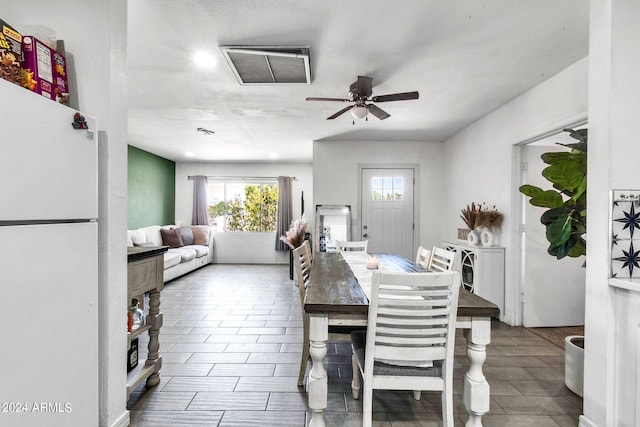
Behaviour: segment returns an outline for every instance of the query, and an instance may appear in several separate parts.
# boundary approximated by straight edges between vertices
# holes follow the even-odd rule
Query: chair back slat
[[[309,276],[311,268],[311,252],[309,243],[306,239],[298,248],[293,249],[293,262],[295,267],[297,284],[300,292],[301,302],[304,303],[304,298],[306,294],[306,290],[309,280]]]
[[[457,253],[449,250],[437,247],[433,247],[430,260],[429,265],[427,269],[430,271],[439,272],[450,271],[456,269]]]
[[[377,354],[376,359],[385,361],[404,362],[408,364],[412,362],[417,365],[429,361],[444,360],[446,356],[446,350],[443,346],[438,347],[408,348],[399,353],[395,346],[379,346],[376,350]]]
[[[421,246],[419,246],[417,251],[415,263],[416,264],[423,268],[427,269],[430,261],[431,255],[431,251]]]

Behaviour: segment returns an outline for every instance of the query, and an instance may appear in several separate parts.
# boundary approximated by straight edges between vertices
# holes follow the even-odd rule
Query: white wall
[[[20,25],[42,25],[54,29],[59,39],[65,41],[70,76],[76,75],[77,85],[77,101],[82,112],[97,118],[100,134],[100,214],[99,234],[100,242],[99,261],[100,275],[99,293],[100,389],[100,426],[127,425],[129,418],[125,400],[126,380],[125,358],[126,352],[126,336],[122,331],[123,310],[126,310],[126,266],[127,176],[127,140],[126,135],[127,93],[126,70],[126,0],[60,0],[53,2],[46,0],[32,0],[28,2],[3,2],[1,18],[20,30]],[[76,86],[70,85],[72,91]]]
[[[360,166],[374,166],[417,167],[415,203],[416,207],[416,250],[418,245],[429,247],[440,243],[441,210],[445,195],[442,191],[442,178],[445,167],[442,154],[443,147],[440,143],[422,142],[340,141],[313,141],[313,212],[316,205],[350,205],[352,212],[352,235],[360,231]]]
[[[581,426],[623,426],[640,425],[640,319],[638,315],[640,307],[640,285],[626,281],[630,290],[609,287],[610,208],[609,195],[611,189],[640,189],[640,179],[637,162],[640,157],[637,130],[640,114],[637,106],[640,95],[640,82],[637,78],[637,71],[640,64],[638,49],[640,42],[640,30],[637,23],[640,18],[640,3],[635,0],[592,0],[591,4],[589,88],[589,151],[588,200],[587,279],[585,341],[584,417],[580,421]]]
[[[193,199],[193,181],[188,180],[188,176],[198,175],[217,176],[273,177],[282,176],[292,176],[296,178],[292,183],[292,219],[300,218],[301,213],[301,193],[304,192],[305,208],[305,217],[308,221],[313,212],[312,207],[313,193],[311,164],[279,163],[258,164],[254,163],[197,163],[177,162],[176,167],[176,202],[175,219],[178,224],[191,224]],[[275,251],[276,233],[232,233],[214,232],[214,263],[251,263],[266,264],[289,263],[289,253]]]
[[[504,321],[509,324],[519,324],[519,292],[515,287],[518,282],[518,256],[514,244],[519,221],[513,216],[518,172],[513,167],[514,144],[521,142],[586,117],[587,105],[587,72],[588,62],[585,58],[471,125],[444,143],[444,161],[446,165],[442,182],[446,196],[440,205],[441,221],[440,239],[456,239],[456,229],[464,225],[459,217],[461,209],[472,202],[485,202],[488,206],[496,205],[497,209],[505,215],[500,244],[506,247],[506,281]]]

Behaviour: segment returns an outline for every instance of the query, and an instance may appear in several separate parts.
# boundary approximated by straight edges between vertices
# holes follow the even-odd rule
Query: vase
[[[481,231],[480,236],[480,241],[482,246],[493,246],[495,245],[496,237],[494,233],[494,232],[487,228],[485,228]]]
[[[472,245],[477,246],[480,244],[480,238],[479,234],[477,230],[471,230],[468,234],[467,239],[468,243]]]
[[[565,385],[573,392],[579,396],[583,397],[584,367],[584,336],[567,336],[565,339]]]

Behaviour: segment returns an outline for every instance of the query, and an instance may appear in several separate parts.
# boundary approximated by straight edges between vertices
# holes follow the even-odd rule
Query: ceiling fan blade
[[[365,76],[358,76],[356,84],[356,93],[363,97],[367,97],[371,96],[372,92],[372,78]]]
[[[331,98],[313,97],[307,97],[306,100],[309,101],[330,101],[347,102],[351,102],[351,100],[350,99],[338,98]]]
[[[375,105],[371,104],[367,104],[367,107],[370,113],[376,117],[381,120],[383,120],[391,116],[386,112]]]
[[[416,91],[408,92],[392,94],[378,96],[372,97],[371,101],[376,102],[385,102],[392,101],[409,100],[418,99],[420,94]]]
[[[336,118],[353,108],[356,105],[350,105],[339,111],[331,116],[327,118],[327,120],[331,120]]]

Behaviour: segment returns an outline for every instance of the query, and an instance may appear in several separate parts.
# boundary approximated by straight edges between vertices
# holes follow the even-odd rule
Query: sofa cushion
[[[198,258],[208,255],[209,251],[209,247],[208,246],[200,245],[185,245],[184,248],[186,248],[195,250],[197,259]]]
[[[129,230],[127,231],[128,239],[130,238],[132,242],[132,246],[135,245],[139,245],[143,244],[147,242],[145,231],[142,229],[137,229],[135,230]]]
[[[171,252],[165,252],[164,255],[164,267],[163,267],[165,270],[181,263],[181,258],[180,254]]]
[[[194,245],[194,236],[191,227],[185,226],[187,227],[181,227],[178,229],[180,232],[184,246]]]
[[[146,238],[146,242],[150,242],[155,246],[163,246],[160,230],[161,227],[158,225],[152,225],[150,226],[143,227],[139,229],[144,231]]]
[[[131,230],[128,230],[127,233],[127,247],[132,247],[134,246],[131,234]]]
[[[191,260],[195,258],[196,256],[196,251],[192,249],[188,248],[180,247],[182,248],[171,248],[167,251],[179,254],[181,258],[181,262],[186,262]]]
[[[171,248],[178,248],[184,246],[181,236],[180,230],[176,229],[160,229],[160,233],[162,238],[163,245],[169,246]]]
[[[210,227],[205,225],[197,225],[191,227],[193,233],[194,239],[193,245],[202,245],[209,246],[209,237]]]

